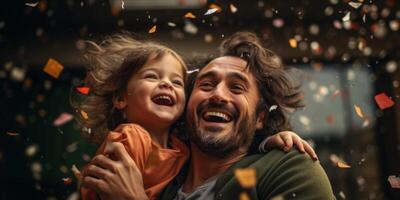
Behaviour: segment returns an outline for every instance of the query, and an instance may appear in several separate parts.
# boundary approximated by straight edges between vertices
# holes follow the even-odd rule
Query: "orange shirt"
[[[172,133],[169,143],[171,148],[167,149],[160,146],[153,141],[152,140],[148,132],[140,126],[136,124],[128,124],[123,127],[121,132],[110,132],[105,140],[98,150],[96,154],[103,154],[107,142],[121,142],[125,147],[127,151],[134,161],[142,174],[145,191],[150,200],[156,199],[158,196],[173,178],[177,175],[189,156],[189,148]],[[99,199],[94,191],[87,188],[81,188],[82,200],[90,200]]]

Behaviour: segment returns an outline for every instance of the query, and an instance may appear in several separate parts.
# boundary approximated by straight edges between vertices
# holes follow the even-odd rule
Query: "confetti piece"
[[[354,105],[355,110],[357,115],[361,118],[363,118],[363,113],[361,109],[361,108],[356,105]]]
[[[250,200],[250,198],[246,192],[241,192],[239,198],[239,200]]]
[[[66,178],[62,178],[62,182],[63,181],[65,185],[69,185],[72,184],[72,178],[68,177]]]
[[[276,105],[272,105],[269,110],[269,112],[270,112],[277,109],[278,106]]]
[[[333,124],[334,120],[333,116],[332,115],[328,115],[326,118],[326,122],[329,124]]]
[[[25,3],[26,6],[33,7],[35,7],[40,3],[38,2],[34,3]]]
[[[73,119],[73,115],[68,113],[62,113],[53,121],[53,125],[57,127],[62,125],[72,120]]]
[[[279,196],[275,196],[270,199],[271,200],[284,200],[284,197],[281,195],[277,195]]]
[[[193,13],[189,12],[185,14],[184,17],[186,18],[195,19],[196,17]]]
[[[66,147],[66,151],[70,153],[71,153],[76,151],[78,147],[78,142],[75,142],[71,144]]]
[[[382,110],[392,107],[394,104],[393,100],[384,93],[379,93],[381,94],[376,95],[374,98],[379,108]]]
[[[17,136],[20,134],[16,132],[7,132],[7,135],[12,136]]]
[[[348,4],[354,8],[356,9],[360,7],[362,4],[363,3],[357,2],[349,2]]]
[[[188,21],[185,21],[184,31],[188,33],[193,35],[197,34],[198,30],[198,29],[194,24],[187,20]]]
[[[297,48],[297,40],[293,38],[291,38],[290,40],[289,38],[289,43],[292,48]]]
[[[400,178],[393,175],[392,175],[388,177],[388,180],[392,188],[400,189]]]
[[[155,25],[150,29],[149,29],[148,33],[152,33],[156,32],[156,30],[157,26]]]
[[[12,80],[18,81],[20,82],[24,80],[26,75],[26,70],[22,68],[18,67],[14,67],[13,69],[12,67],[11,73],[10,75]]]
[[[80,112],[81,116],[85,119],[88,119],[88,115],[85,111],[81,110]]]
[[[308,126],[310,124],[310,120],[307,116],[303,115],[300,115],[299,118],[299,120],[303,125]]]
[[[172,27],[176,27],[176,24],[172,22],[168,22],[168,26]]]
[[[212,9],[217,9],[217,11],[218,13],[222,11],[221,7],[216,4],[213,3],[209,5],[209,8]]]
[[[77,167],[74,165],[76,164],[72,165],[71,169],[75,177],[75,179],[76,177],[78,181],[81,181],[82,177],[81,173]]]
[[[366,21],[366,14],[364,14],[362,19],[363,19],[364,24]]]
[[[31,157],[32,157],[38,152],[39,148],[39,146],[35,144],[28,146],[25,151],[26,156]]]
[[[344,191],[340,191],[339,194],[342,199],[346,199],[346,197],[344,193],[342,192]]]
[[[345,162],[339,161],[337,164],[338,167],[342,169],[347,169],[352,167],[348,165],[345,163]]]
[[[350,21],[350,12],[348,12],[342,19],[343,23],[344,22]]]
[[[45,72],[54,78],[56,78],[57,79],[60,75],[64,67],[59,62],[54,59],[50,58],[47,63],[43,70]]]
[[[216,12],[217,11],[219,10],[215,8],[211,8],[213,9],[208,9],[204,15],[210,15]]]
[[[231,13],[235,13],[239,10],[232,4],[230,4],[230,9]]]
[[[236,169],[234,173],[236,178],[241,186],[244,188],[250,188],[255,186],[256,184],[256,170],[253,168],[248,168],[246,169]]]
[[[79,200],[80,198],[80,196],[78,192],[74,192],[68,196],[66,200]]]
[[[122,1],[121,4],[121,8],[124,9],[124,1]]]
[[[90,88],[88,87],[78,87],[76,88],[78,92],[82,94],[87,95],[89,94]]]

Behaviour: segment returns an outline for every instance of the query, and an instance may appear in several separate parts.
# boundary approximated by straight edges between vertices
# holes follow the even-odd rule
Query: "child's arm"
[[[318,160],[318,158],[314,150],[307,141],[304,140],[299,136],[295,133],[291,131],[283,131],[268,137],[263,141],[261,143],[258,149],[262,152],[275,148],[281,149],[286,152],[287,152],[292,148],[293,144],[295,145],[298,150],[302,153],[303,153],[307,152],[314,160]]]

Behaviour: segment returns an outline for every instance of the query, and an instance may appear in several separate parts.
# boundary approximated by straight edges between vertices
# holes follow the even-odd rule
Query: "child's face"
[[[169,54],[167,54],[158,60],[150,60],[134,75],[130,78],[124,99],[126,104],[125,109],[128,122],[139,124],[143,126],[149,125],[156,126],[171,126],[181,115],[184,109],[185,101],[183,68],[179,61]]]

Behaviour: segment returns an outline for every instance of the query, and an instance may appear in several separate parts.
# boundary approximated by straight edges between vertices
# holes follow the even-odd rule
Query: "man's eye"
[[[211,90],[213,88],[213,84],[210,82],[204,82],[199,84],[199,88],[206,90]]]
[[[232,86],[231,89],[234,93],[243,93],[241,92],[245,91],[245,87],[241,85],[237,84],[236,84]]]

